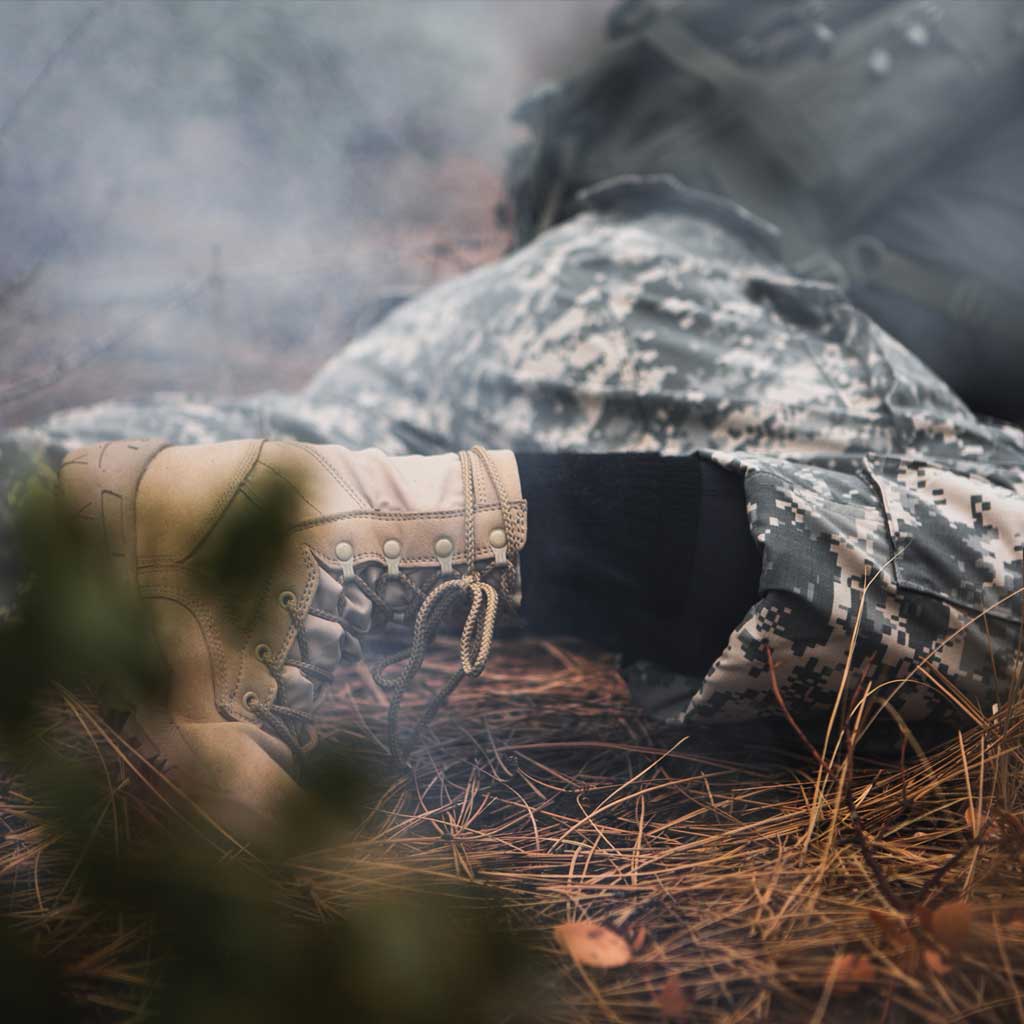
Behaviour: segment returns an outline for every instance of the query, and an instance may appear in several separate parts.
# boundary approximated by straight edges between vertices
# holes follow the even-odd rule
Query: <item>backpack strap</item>
[[[873,236],[858,235],[837,248],[833,254],[843,273],[840,283],[845,287],[870,285],[899,295],[966,328],[972,333],[995,338],[1018,347],[1024,338],[1024,305],[1019,294],[1002,285],[977,275],[963,274],[937,263],[900,253]]]

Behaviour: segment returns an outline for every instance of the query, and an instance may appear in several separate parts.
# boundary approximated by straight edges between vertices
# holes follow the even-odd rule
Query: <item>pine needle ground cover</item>
[[[848,680],[826,744],[738,745],[730,731],[699,739],[653,724],[632,706],[612,661],[571,646],[520,638],[499,645],[485,678],[459,688],[404,774],[395,770],[383,746],[388,707],[364,672],[341,675],[326,716],[327,747],[345,751],[345,771],[326,775],[325,789],[347,800],[332,831],[305,834],[296,849],[275,859],[233,841],[183,803],[159,771],[122,740],[85,696],[59,690],[46,712],[42,743],[32,763],[73,765],[72,777],[95,778],[102,796],[75,820],[52,813],[63,797],[57,784],[19,763],[2,778],[0,852],[9,950],[5,990],[34,1008],[44,990],[52,995],[51,1019],[279,1020],[283,1019],[565,1021],[940,1021],[1024,1019],[1024,810],[1019,782],[1024,721],[1018,701],[995,709],[937,748],[925,750],[908,730],[892,756],[878,759],[860,751],[885,703],[868,672]],[[457,653],[443,645],[431,665],[439,681]]]

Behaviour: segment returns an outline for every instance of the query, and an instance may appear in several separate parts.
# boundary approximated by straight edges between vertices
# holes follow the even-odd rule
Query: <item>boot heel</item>
[[[58,490],[61,501],[69,516],[72,528],[90,545],[107,554],[116,573],[128,583],[135,584],[136,542],[135,523],[136,497],[140,480],[153,457],[168,445],[161,441],[119,441],[89,446],[71,452],[66,456],[58,473]]]

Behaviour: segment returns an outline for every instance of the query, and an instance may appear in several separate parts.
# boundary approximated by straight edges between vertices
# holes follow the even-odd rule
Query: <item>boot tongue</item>
[[[286,660],[309,663],[331,676],[344,655],[351,657],[351,644],[342,625],[316,615],[318,611],[337,617],[342,591],[341,585],[321,568],[316,591],[307,614],[302,623],[305,645],[305,657],[296,638],[289,649]],[[311,712],[319,702],[319,697],[323,687],[318,681],[309,681],[297,667],[286,665],[282,672],[281,702],[297,710]]]
[[[303,622],[307,660],[318,668],[332,675],[340,660],[342,647],[341,643],[344,633],[343,627],[339,624],[310,615]],[[289,659],[302,660],[297,640],[295,640],[289,653]]]
[[[310,611],[319,610],[334,616],[338,616],[339,603],[343,592],[341,584],[320,566],[318,566],[318,580],[317,589],[310,607]]]
[[[292,709],[312,714],[320,702],[320,692],[324,689],[313,684],[295,666],[286,666],[281,670],[278,695],[277,701]]]
[[[318,567],[317,587],[302,623],[304,650],[300,648],[297,636],[290,646],[285,661],[310,664],[331,676],[340,663],[351,664],[361,659],[363,653],[359,637],[368,632],[373,618],[373,604],[364,592],[355,587],[346,588],[322,567]],[[311,714],[319,704],[326,688],[320,680],[310,680],[295,664],[282,667],[278,701],[296,710]],[[391,595],[385,587],[384,599],[390,597],[397,603],[409,600],[404,587],[396,583],[396,593]],[[318,612],[343,620],[345,625],[320,616]]]
[[[344,597],[339,608],[340,615],[344,623],[349,636],[354,640],[356,635],[365,635],[370,631],[373,621],[373,605],[369,597],[364,592],[354,585],[344,587]]]

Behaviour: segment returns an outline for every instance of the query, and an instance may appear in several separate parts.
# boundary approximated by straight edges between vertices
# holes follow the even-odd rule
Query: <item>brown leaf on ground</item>
[[[684,1024],[689,1020],[692,1003],[690,996],[677,977],[670,977],[664,984],[658,998],[658,1004],[660,1012],[665,1021],[675,1024]]]
[[[977,835],[988,820],[988,816],[980,815],[972,805],[968,803],[964,812],[964,818],[967,829],[974,835]]]
[[[833,990],[836,994],[842,995],[851,994],[857,991],[861,985],[873,983],[876,979],[876,967],[869,957],[863,954],[846,953],[835,955],[830,970],[830,975],[834,978]]]
[[[922,958],[924,965],[933,973],[940,976],[948,974],[952,969],[951,965],[947,962],[939,951],[932,949],[926,949],[923,953]]]
[[[554,934],[557,941],[576,962],[585,966],[600,968],[612,968],[624,966],[632,960],[632,952],[628,943],[618,934],[603,926],[587,921],[562,923],[554,928]]]
[[[922,961],[922,943],[916,935],[908,932],[906,944],[896,953],[894,960],[902,971],[909,975],[917,974],[921,967]]]
[[[922,917],[922,924],[932,936],[950,950],[955,952],[963,949],[969,940],[973,915],[973,907],[969,903],[962,901],[953,901],[944,904],[930,912],[926,917]]]
[[[1019,935],[1024,931],[1024,913],[1018,910],[1013,910],[1007,916],[1003,924],[1003,928],[1008,934]]]
[[[1008,849],[1014,850],[1019,854],[1024,847],[1024,823],[1019,815],[1002,808],[997,808],[993,813],[993,824],[989,834]]]
[[[868,909],[868,916],[878,929],[882,937],[889,942],[896,943],[906,941],[908,934],[908,929],[904,920],[900,918],[876,909]]]
[[[980,815],[969,802],[964,810],[964,818],[967,829],[975,836],[980,836],[983,831],[985,842],[997,843],[1009,850],[1020,850],[1024,845],[1024,823],[1018,815],[1001,808],[993,808],[990,815]]]

